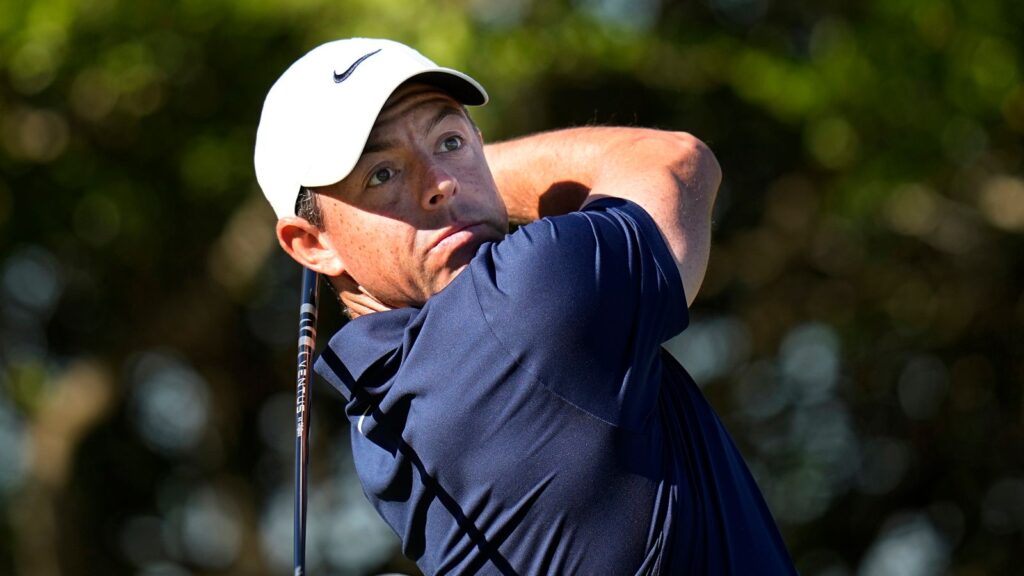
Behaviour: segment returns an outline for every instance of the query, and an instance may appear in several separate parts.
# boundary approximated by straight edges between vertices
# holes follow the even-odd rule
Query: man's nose
[[[435,164],[429,167],[426,174],[426,189],[422,197],[422,201],[424,209],[435,209],[444,206],[458,192],[458,183],[455,177],[441,166]]]

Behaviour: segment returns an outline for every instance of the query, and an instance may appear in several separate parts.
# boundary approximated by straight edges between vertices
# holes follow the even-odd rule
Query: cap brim
[[[470,77],[456,70],[446,68],[442,68],[437,70],[419,73],[412,76],[403,82],[420,81],[437,87],[447,92],[460,103],[467,105],[478,106],[486,104],[488,100],[488,95],[482,86]]]

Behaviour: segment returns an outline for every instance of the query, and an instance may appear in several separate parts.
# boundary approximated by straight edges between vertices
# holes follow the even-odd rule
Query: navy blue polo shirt
[[[584,210],[531,223],[499,242],[484,244],[466,269],[423,306],[365,315],[348,323],[334,336],[316,364],[316,371],[345,396],[357,472],[367,497],[403,541],[403,552],[427,574],[795,574],[790,558],[765,503],[732,440],[688,374],[660,345],[686,328],[688,317],[681,280],[668,248],[649,215],[632,202],[609,198],[590,203]]]

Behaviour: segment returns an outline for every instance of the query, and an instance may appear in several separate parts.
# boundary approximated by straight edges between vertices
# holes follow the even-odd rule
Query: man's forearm
[[[541,217],[561,214],[578,209],[596,186],[603,195],[624,196],[636,195],[636,190],[605,190],[601,183],[621,182],[625,178],[635,179],[654,170],[671,170],[678,179],[690,179],[695,188],[698,182],[714,182],[715,189],[720,176],[714,156],[694,138],[686,134],[641,128],[613,127],[585,127],[548,132],[485,146],[485,153],[499,190],[505,200],[512,222],[528,222]]]
[[[595,164],[609,144],[608,137],[615,137],[617,129],[595,128],[578,128],[542,133],[486,146],[485,153],[499,190],[506,202],[511,220],[519,223],[532,221],[540,217],[565,213],[579,208],[593,184]]]
[[[485,153],[499,190],[505,200],[512,222],[524,223],[545,216],[562,214],[578,209],[590,199],[608,196],[628,199],[643,207],[654,220],[667,243],[683,279],[689,302],[695,296],[704,276],[710,243],[711,211],[721,179],[720,167],[712,152],[701,141],[686,133],[636,128],[592,127],[549,132],[485,147]]]

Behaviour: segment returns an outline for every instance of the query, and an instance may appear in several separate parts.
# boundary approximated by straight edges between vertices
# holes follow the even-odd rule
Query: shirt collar
[[[334,335],[314,365],[315,371],[330,383],[350,401],[357,388],[376,396],[384,391],[378,389],[399,366],[403,355],[402,351],[407,329],[422,311],[417,308],[401,308],[382,312],[378,312],[359,317],[349,322]]]

